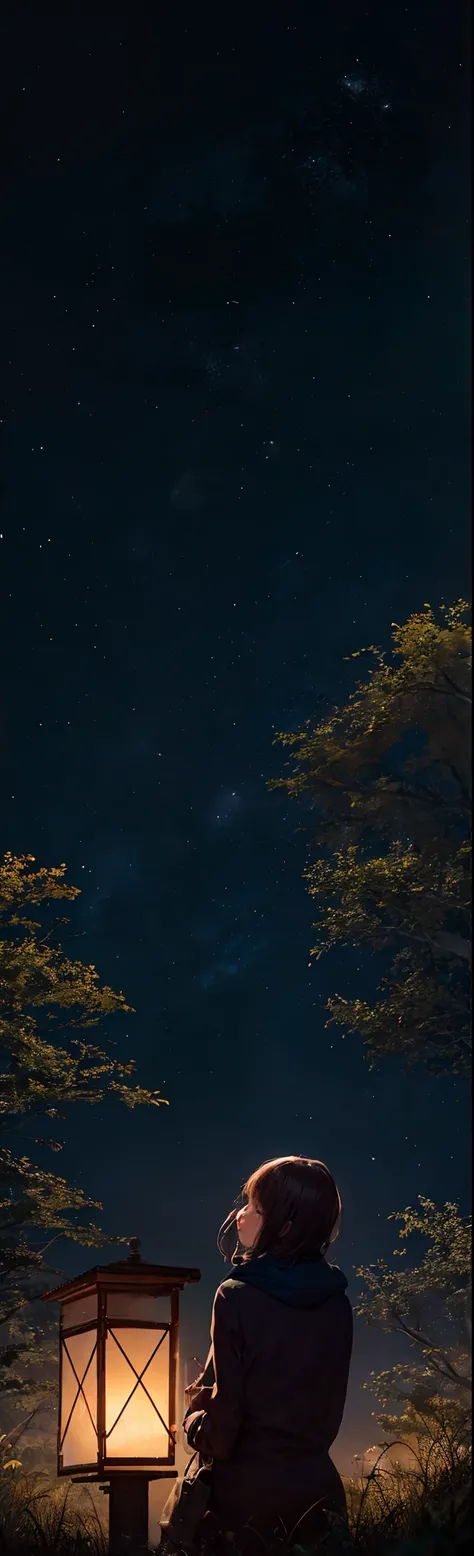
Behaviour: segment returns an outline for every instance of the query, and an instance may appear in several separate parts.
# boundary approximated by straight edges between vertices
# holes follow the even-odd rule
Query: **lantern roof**
[[[136,1290],[164,1294],[172,1290],[182,1290],[186,1284],[199,1282],[202,1274],[197,1268],[163,1266],[143,1261],[140,1254],[140,1242],[138,1238],[131,1238],[129,1245],[129,1253],[127,1258],[107,1265],[97,1266],[42,1294],[41,1300],[45,1302],[51,1301],[60,1302],[78,1295],[84,1295],[99,1288],[124,1291]]]

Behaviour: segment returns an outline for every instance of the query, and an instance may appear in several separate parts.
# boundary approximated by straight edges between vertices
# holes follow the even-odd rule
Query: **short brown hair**
[[[288,1156],[269,1161],[262,1165],[248,1178],[243,1191],[263,1216],[263,1225],[256,1244],[245,1257],[258,1257],[264,1254],[292,1263],[316,1260],[325,1252],[334,1236],[342,1207],[339,1191],[329,1169],[321,1161],[295,1156]]]

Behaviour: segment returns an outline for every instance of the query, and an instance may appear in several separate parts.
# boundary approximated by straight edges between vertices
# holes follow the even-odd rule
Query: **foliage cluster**
[[[160,1105],[161,1096],[132,1083],[134,1061],[122,1061],[90,1040],[89,1033],[117,1013],[130,1013],[123,995],[101,983],[95,967],[67,956],[58,939],[58,928],[68,925],[68,917],[51,918],[51,906],[78,898],[79,890],[65,881],[65,866],[36,868],[33,856],[14,857],[8,853],[0,865],[0,1170],[0,1395],[23,1402],[26,1393],[36,1400],[51,1389],[44,1347],[38,1370],[38,1344],[46,1335],[31,1319],[48,1270],[44,1259],[52,1244],[64,1236],[86,1246],[100,1246],[104,1238],[93,1214],[102,1207],[60,1176],[46,1169],[23,1150],[26,1127],[36,1152],[60,1152],[64,1142],[53,1131],[73,1104],[99,1104],[109,1095],[132,1108],[141,1103]]]
[[[429,605],[393,631],[392,660],[374,646],[364,651],[376,661],[345,704],[313,727],[310,720],[302,731],[275,737],[293,751],[292,772],[270,784],[306,801],[312,816],[311,856],[305,873],[308,891],[318,910],[313,958],[337,947],[350,946],[393,957],[381,980],[375,1002],[336,995],[327,1002],[329,1020],[362,1037],[371,1065],[388,1054],[401,1055],[409,1065],[421,1062],[434,1073],[470,1074],[471,1050],[470,969],[471,952],[471,633],[468,604],[462,600],[441,610],[439,621]]]

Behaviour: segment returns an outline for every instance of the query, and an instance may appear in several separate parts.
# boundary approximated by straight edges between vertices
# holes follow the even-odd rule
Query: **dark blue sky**
[[[463,5],[348,5],[261,6],[227,15],[218,7],[159,6],[159,18],[72,4],[55,20],[40,7],[12,6],[0,68],[10,131],[2,258],[4,491],[0,549],[3,648],[1,829],[3,846],[52,864],[64,859],[83,894],[74,912],[75,950],[124,991],[137,1012],[123,1028],[123,1051],[136,1057],[140,1080],[164,1091],[170,1108],[132,1116],[110,1107],[71,1121],[63,1169],[103,1198],[107,1225],[140,1235],[150,1258],[200,1265],[204,1282],[185,1299],[184,1352],[204,1352],[210,1303],[220,1273],[214,1235],[246,1173],[266,1156],[294,1151],[326,1158],[340,1184],[346,1212],[337,1257],[347,1269],[391,1250],[395,1234],[385,1217],[423,1193],[438,1199],[466,1196],[468,1177],[467,1099],[460,1084],[402,1075],[396,1063],[371,1075],[358,1044],[323,1026],[327,995],[371,991],[374,973],[363,956],[337,955],[308,969],[312,908],[301,881],[306,845],[297,809],[264,787],[284,761],[272,738],[346,696],[352,684],[351,651],[371,642],[389,645],[391,621],[468,590],[469,440],[468,298],[469,266],[465,13]],[[371,1401],[359,1389],[364,1375],[390,1359],[392,1348],[360,1324],[340,1460],[372,1440]],[[64,1251],[65,1268],[78,1270],[90,1256]]]

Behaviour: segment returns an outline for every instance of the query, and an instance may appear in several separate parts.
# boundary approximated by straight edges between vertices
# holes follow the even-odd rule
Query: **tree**
[[[364,1286],[355,1311],[370,1324],[405,1337],[414,1353],[414,1361],[399,1363],[379,1375],[372,1374],[366,1386],[375,1394],[379,1406],[378,1421],[384,1432],[403,1438],[428,1439],[435,1457],[448,1460],[451,1468],[462,1459],[470,1443],[472,1378],[470,1310],[472,1219],[461,1215],[458,1205],[450,1201],[441,1207],[419,1195],[418,1204],[388,1218],[400,1222],[399,1238],[402,1246],[394,1249],[394,1257],[404,1261],[398,1269],[390,1268],[384,1259],[356,1271]],[[406,1265],[408,1238],[422,1239],[426,1249],[417,1263]]]
[[[457,1203],[449,1202],[439,1208],[429,1199],[419,1195],[418,1205],[392,1214],[389,1219],[401,1222],[399,1235],[403,1247],[394,1250],[394,1256],[406,1260],[408,1238],[415,1235],[423,1239],[428,1246],[419,1263],[409,1267],[404,1263],[400,1269],[390,1269],[384,1260],[357,1270],[357,1276],[366,1283],[356,1310],[369,1322],[402,1334],[419,1350],[424,1362],[426,1377],[465,1389],[473,1389],[468,1356],[470,1346],[469,1305],[471,1277],[471,1217],[462,1217]]]
[[[428,604],[401,626],[394,624],[392,662],[375,646],[359,652],[374,655],[375,665],[357,684],[346,705],[313,727],[310,720],[299,734],[277,734],[276,740],[294,749],[291,775],[271,780],[269,785],[305,799],[315,816],[311,858],[305,873],[308,891],[319,910],[312,956],[316,959],[336,946],[354,946],[381,953],[385,963],[375,1002],[336,995],[328,1001],[329,1020],[362,1037],[371,1067],[386,1054],[401,1054],[409,1066],[421,1061],[433,1073],[469,1074],[471,1047],[470,995],[471,921],[471,633],[468,604],[461,599],[451,607],[441,606],[439,621]]]
[[[44,1256],[51,1243],[64,1236],[86,1245],[99,1246],[105,1237],[88,1213],[102,1208],[60,1177],[41,1168],[25,1154],[15,1154],[11,1142],[25,1124],[37,1119],[62,1120],[69,1105],[79,1102],[97,1104],[110,1094],[132,1108],[141,1103],[160,1105],[164,1098],[132,1083],[133,1061],[121,1061],[89,1041],[88,1033],[117,1012],[130,1012],[123,995],[100,983],[96,967],[68,958],[56,937],[58,926],[70,922],[63,917],[48,925],[48,909],[60,900],[75,901],[80,891],[65,881],[65,866],[37,869],[32,855],[16,858],[7,853],[0,868],[0,1054],[4,1064],[0,1076],[0,1119],[3,1141],[0,1151],[0,1333],[5,1337],[0,1348],[0,1393],[9,1397],[37,1396],[49,1385],[38,1374],[38,1331],[29,1316],[46,1270]],[[59,1152],[63,1144],[57,1137],[40,1133],[30,1136],[37,1147]],[[42,1234],[39,1247],[30,1240],[33,1232]]]

